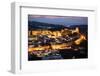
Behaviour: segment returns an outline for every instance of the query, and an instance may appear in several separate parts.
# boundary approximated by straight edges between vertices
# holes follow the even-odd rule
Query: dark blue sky
[[[53,16],[39,15],[28,15],[28,20],[31,21],[35,21],[47,23],[55,24],[59,24],[68,26],[73,25],[87,25],[88,23],[88,18],[86,17],[70,16]]]

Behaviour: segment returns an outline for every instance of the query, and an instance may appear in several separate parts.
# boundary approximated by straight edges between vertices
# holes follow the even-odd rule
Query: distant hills
[[[54,30],[58,30],[63,29],[68,27],[65,26],[56,24],[52,24],[40,22],[32,21],[28,21],[28,25],[29,29],[30,30],[43,29]]]
[[[87,25],[75,25],[67,26],[55,24],[44,23],[42,22],[32,21],[28,21],[28,29],[31,30],[45,29],[52,30],[60,30],[66,28],[73,29],[77,27],[79,27],[79,28],[84,30],[85,32],[87,28]]]

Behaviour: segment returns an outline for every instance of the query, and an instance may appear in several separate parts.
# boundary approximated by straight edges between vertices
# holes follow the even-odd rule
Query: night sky
[[[55,16],[41,15],[28,15],[28,21],[35,21],[47,23],[54,24],[58,24],[67,26],[74,25],[87,25],[88,23],[88,17],[84,17],[72,16]]]

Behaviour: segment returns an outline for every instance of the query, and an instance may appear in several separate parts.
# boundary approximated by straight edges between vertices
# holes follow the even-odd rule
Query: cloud
[[[49,23],[53,24],[51,23],[56,24],[72,25],[75,25],[88,24],[88,18],[87,17],[73,16],[55,16],[51,15],[53,16],[47,15],[28,15],[28,20],[31,21],[35,21],[42,22]]]

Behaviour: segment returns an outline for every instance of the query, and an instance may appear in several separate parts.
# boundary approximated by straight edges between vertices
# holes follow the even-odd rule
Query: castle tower
[[[77,26],[75,30],[78,34],[79,32],[79,28]]]

